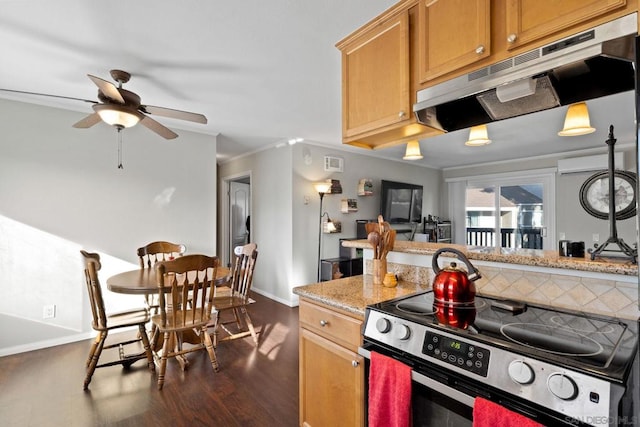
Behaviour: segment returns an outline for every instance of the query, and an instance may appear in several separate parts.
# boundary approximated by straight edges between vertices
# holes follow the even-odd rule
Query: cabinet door
[[[355,353],[301,327],[300,334],[300,425],[313,427],[334,426],[364,426],[364,362],[362,357]]]
[[[342,49],[343,105],[343,137],[349,137],[411,119],[409,57],[409,31],[408,12],[405,11],[375,27],[352,41]]]
[[[420,77],[420,81],[424,82],[456,70],[471,64],[490,55],[490,0],[422,0],[419,5],[418,16],[418,34]]]
[[[508,49],[515,48],[550,35],[574,25],[583,23],[626,5],[626,0],[507,0],[506,15],[507,23],[506,27],[507,31],[505,35]]]

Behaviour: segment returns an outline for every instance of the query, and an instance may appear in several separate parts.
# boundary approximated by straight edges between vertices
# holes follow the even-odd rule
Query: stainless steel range
[[[423,418],[417,396],[413,397],[414,425],[446,425],[457,426],[471,424],[471,410],[475,397],[481,396],[534,419],[545,425],[638,425],[632,401],[630,385],[638,343],[638,323],[599,316],[477,296],[474,307],[434,304],[433,292],[429,291],[367,307],[364,329],[364,344],[360,351],[366,357],[370,351],[377,351],[402,361],[413,368],[412,379],[428,392],[429,415]],[[457,324],[471,325],[464,330],[450,325]]]

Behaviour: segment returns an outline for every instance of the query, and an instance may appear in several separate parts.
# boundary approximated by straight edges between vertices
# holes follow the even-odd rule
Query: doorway
[[[253,233],[251,217],[251,174],[247,173],[231,177],[225,178],[225,194],[224,221],[224,228],[223,255],[222,264],[230,266],[233,259],[233,249],[237,246],[244,245],[252,241]]]

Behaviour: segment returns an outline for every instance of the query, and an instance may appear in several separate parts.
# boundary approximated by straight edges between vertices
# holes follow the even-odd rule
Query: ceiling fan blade
[[[95,104],[98,102],[96,101],[90,100],[72,97],[40,93],[26,91],[22,91],[9,89],[0,88],[0,91],[10,93],[23,94],[41,96],[48,97],[66,99],[80,101]]]
[[[118,89],[114,84],[108,81],[92,75],[87,75],[105,96],[113,100],[122,104],[125,104],[125,101]]]
[[[171,118],[184,120],[203,124],[207,124],[207,118],[201,114],[166,108],[148,105],[141,105],[140,108],[143,112],[150,114],[155,115]]]
[[[101,120],[100,116],[96,113],[94,113],[87,116],[79,121],[72,126],[75,128],[88,128],[100,122]]]
[[[166,139],[175,139],[178,135],[174,132],[168,128],[151,118],[146,116],[139,122],[143,125]]]

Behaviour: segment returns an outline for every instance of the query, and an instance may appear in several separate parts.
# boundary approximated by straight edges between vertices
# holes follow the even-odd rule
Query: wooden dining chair
[[[258,338],[250,317],[248,310],[249,305],[255,302],[249,295],[252,283],[255,266],[258,254],[256,243],[250,243],[243,246],[236,247],[234,251],[236,255],[229,285],[230,290],[222,295],[213,297],[214,318],[213,326],[213,342],[215,348],[218,342],[242,338],[251,335],[255,344],[258,345]],[[224,320],[220,318],[226,314],[224,312],[233,314],[233,320]],[[227,334],[222,340],[218,337],[221,328]],[[227,325],[235,323],[236,330],[232,331]]]
[[[118,365],[128,368],[136,361],[146,358],[150,372],[155,370],[154,360],[145,326],[150,320],[149,311],[143,308],[110,314],[106,313],[101,286],[98,276],[98,272],[101,268],[100,257],[98,253],[91,253],[81,250],[85,265],[85,279],[93,318],[92,327],[98,333],[91,346],[86,364],[86,376],[84,382],[84,390],[88,388],[96,368]],[[130,327],[138,327],[138,333],[137,338],[115,340],[106,345],[107,338],[110,331]],[[98,363],[103,351],[103,349],[118,348],[119,359],[102,363]],[[143,345],[144,351],[137,354],[125,354],[125,346],[139,342]]]
[[[181,363],[181,368],[185,370],[185,364],[182,358],[185,354],[206,348],[213,368],[216,373],[219,369],[212,340],[207,331],[207,326],[213,319],[212,310],[213,288],[219,261],[217,257],[211,257],[204,255],[195,254],[183,256],[171,261],[161,261],[156,264],[158,285],[159,313],[152,316],[152,321],[163,336],[163,343],[158,381],[158,389],[163,389],[167,360],[171,357],[176,357]],[[192,331],[199,335],[199,342],[192,345],[183,343],[183,334]]]
[[[182,244],[174,243],[166,241],[155,241],[137,249],[137,254],[139,258],[140,268],[153,268],[157,262],[168,260],[172,260],[183,255],[186,251],[186,246]],[[145,303],[152,314],[158,314],[158,303],[156,294],[149,294],[145,296]],[[155,343],[155,325],[152,325],[151,336]]]

